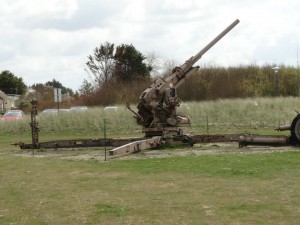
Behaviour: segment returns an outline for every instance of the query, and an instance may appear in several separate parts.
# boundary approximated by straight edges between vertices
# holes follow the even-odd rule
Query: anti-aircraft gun
[[[179,114],[175,111],[180,104],[180,99],[177,97],[176,90],[200,68],[197,66],[193,67],[196,62],[215,44],[232,29],[239,23],[238,18],[199,52],[194,56],[189,59],[180,67],[175,67],[171,73],[162,78],[158,78],[152,85],[143,92],[139,98],[138,108],[138,112],[135,112],[128,107],[134,113],[138,124],[143,126],[143,131],[146,137],[128,138],[113,138],[107,139],[105,134],[104,139],[75,139],[43,142],[39,142],[38,135],[38,130],[32,128],[32,144],[26,144],[22,142],[18,142],[13,145],[19,145],[21,149],[52,148],[64,148],[89,147],[110,146],[115,147],[108,152],[112,156],[118,156],[146,149],[156,148],[162,145],[176,142],[179,143],[191,145],[198,143],[229,142],[239,142],[240,147],[251,145],[266,145],[275,146],[300,145],[300,113],[298,112],[291,125],[282,126],[277,128],[278,131],[285,131],[290,130],[291,136],[281,135],[266,135],[238,134],[196,135],[183,134],[179,127],[190,124],[188,117]],[[36,122],[36,106],[33,110],[32,121]],[[35,123],[30,123],[31,128]]]
[[[171,73],[161,78],[156,79],[154,83],[141,94],[138,105],[138,111],[135,116],[137,123],[143,126],[143,131],[146,137],[161,136],[171,136],[181,135],[181,131],[178,127],[183,126],[190,125],[190,121],[188,117],[177,114],[176,109],[180,104],[180,100],[177,95],[176,90],[200,68],[198,66],[192,67],[196,62],[214,45],[239,23],[239,20],[237,19],[194,56],[187,60],[182,66],[174,68]]]
[[[143,92],[139,98],[138,108],[138,112],[135,112],[128,107],[131,111],[135,113],[135,117],[138,124],[143,126],[143,131],[146,137],[136,138],[118,138],[106,139],[106,135],[104,139],[78,139],[44,142],[44,143],[33,140],[31,145],[20,142],[15,144],[20,146],[22,149],[72,147],[114,146],[115,148],[109,151],[109,155],[117,156],[139,151],[145,149],[155,148],[165,144],[174,143],[181,143],[191,145],[195,143],[207,143],[219,141],[237,140],[237,135],[197,135],[199,136],[184,134],[179,127],[190,124],[189,118],[176,112],[177,107],[180,106],[180,100],[177,95],[176,90],[200,68],[194,65],[206,52],[224,36],[240,22],[237,19],[194,56],[189,59],[180,67],[175,67],[171,73],[161,78],[159,78],[148,88]],[[36,115],[32,115],[34,121]],[[36,135],[33,130],[32,136]],[[38,140],[38,136],[34,139]]]

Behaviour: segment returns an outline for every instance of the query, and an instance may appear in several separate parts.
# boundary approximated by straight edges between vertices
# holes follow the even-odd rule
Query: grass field
[[[0,158],[0,224],[103,224],[293,224],[300,219],[300,194],[299,190],[300,180],[300,152],[285,152],[266,154],[226,154],[189,157],[176,157],[102,162],[96,161],[77,161],[49,158],[24,157],[8,154],[2,154]]]
[[[269,131],[280,125],[290,124],[296,114],[294,109],[300,111],[300,99],[293,97],[280,97],[278,98],[237,99],[212,101],[204,102],[190,102],[182,104],[178,111],[183,113],[191,118],[192,126],[186,129],[201,133],[207,133],[207,124],[210,133],[226,132],[227,133],[232,132]],[[119,110],[107,112],[103,110],[103,107],[98,107],[92,108],[84,113],[62,113],[57,116],[38,116],[38,120],[41,131],[41,135],[64,134],[81,135],[103,135],[104,118],[106,122],[107,132],[110,136],[115,134],[128,135],[141,133],[141,127],[137,125],[133,117],[133,113],[128,110],[125,106],[119,106]],[[0,122],[0,135],[19,135],[26,134],[30,135],[30,115],[27,119],[22,121],[7,123]]]
[[[0,125],[1,140],[0,145],[0,224],[42,225],[73,224],[227,224],[296,224],[300,219],[300,151],[295,148],[288,148],[283,151],[273,148],[255,153],[252,148],[240,149],[236,146],[208,145],[201,145],[189,150],[175,149],[164,149],[164,157],[145,156],[143,152],[131,158],[110,159],[106,162],[93,157],[84,160],[65,156],[85,154],[88,150],[75,150],[69,149],[67,154],[62,151],[36,152],[35,156],[28,152],[23,152],[10,144],[18,141],[31,142],[28,120],[18,124]],[[227,100],[198,103],[188,103],[189,109],[183,106],[181,110],[191,117],[194,124],[190,129],[200,133],[206,133],[206,114],[209,121],[209,131],[214,133],[243,132],[272,133],[271,129],[278,125],[289,124],[295,114],[292,109],[297,108],[298,98],[279,98],[274,100],[268,99]],[[41,129],[41,141],[84,137],[89,138],[102,136],[103,117],[108,121],[108,136],[140,136],[140,128],[135,125],[131,114],[125,109],[108,116],[103,114],[103,108],[90,110],[88,118],[75,114],[69,119],[63,116],[45,119],[39,118]],[[103,149],[92,149],[91,153],[103,155]],[[212,150],[208,155],[200,153]],[[186,151],[190,154],[180,154]]]

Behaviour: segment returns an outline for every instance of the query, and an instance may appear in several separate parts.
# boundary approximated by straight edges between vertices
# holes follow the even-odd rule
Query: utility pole
[[[58,103],[57,104],[57,108],[59,112],[59,103],[62,102],[61,89],[62,88],[54,88],[54,102]]]
[[[274,70],[275,76],[275,96],[278,97],[280,95],[279,90],[279,74],[278,74],[280,67],[276,66],[272,68]]]

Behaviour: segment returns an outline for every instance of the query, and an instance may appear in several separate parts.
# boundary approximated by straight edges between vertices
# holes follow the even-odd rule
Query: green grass
[[[276,98],[262,98],[240,99],[229,99],[213,101],[195,102],[189,102],[179,107],[178,111],[183,113],[191,118],[192,124],[187,130],[199,133],[207,133],[207,127],[210,133],[230,133],[238,131],[243,133],[252,132],[269,132],[278,126],[290,124],[296,114],[294,109],[300,110],[300,102],[299,98],[293,97],[280,97]],[[128,135],[141,133],[141,127],[137,125],[132,113],[124,106],[120,106],[118,111],[105,112],[102,107],[91,108],[87,112],[81,113],[62,113],[57,116],[45,116],[39,115],[38,120],[41,131],[41,135],[58,134],[87,135],[102,135],[104,126],[104,118],[106,122],[107,134],[111,135],[115,134]],[[7,122],[0,121],[0,134],[3,135],[7,134],[14,135],[30,134],[30,116],[25,120],[21,121]],[[189,105],[189,109],[185,106]]]
[[[27,120],[10,123],[0,123],[0,224],[20,224],[24,225],[57,224],[202,224],[295,224],[295,221],[300,221],[300,178],[300,153],[297,149],[284,152],[277,152],[254,154],[244,154],[246,150],[229,149],[213,155],[205,155],[189,154],[183,157],[173,156],[162,158],[143,157],[143,153],[130,160],[110,159],[107,163],[91,157],[87,160],[78,161],[64,156],[85,154],[87,149],[71,150],[65,154],[60,151],[39,152],[35,155],[21,151],[11,144],[20,141],[31,143],[29,117]],[[271,134],[273,128],[279,125],[289,124],[295,115],[293,108],[298,108],[299,98],[264,98],[262,99],[241,99],[194,103],[188,103],[190,110],[183,107],[179,110],[191,117],[193,126],[185,130],[201,134],[206,133],[206,117],[208,120],[210,133],[254,133]],[[104,114],[103,108],[93,108],[86,114],[63,114],[56,117],[38,118],[41,130],[40,141],[77,138],[92,138],[103,137],[103,129],[104,117],[107,122],[107,137],[124,136],[141,136],[141,128],[136,125],[131,113],[124,108],[116,112]],[[205,145],[192,149],[199,152],[210,148]],[[171,151],[175,153],[178,149],[164,149],[166,156]],[[93,154],[103,154],[102,149],[93,149]],[[44,157],[48,154],[60,155],[56,157]]]
[[[300,152],[285,152],[279,153],[246,155],[242,154],[227,154],[192,157],[179,157],[101,162],[92,160],[86,161],[73,161],[54,158],[24,157],[7,154],[0,155],[0,224],[158,224],[293,224],[300,219],[299,211],[300,207],[299,181],[300,169]]]
[[[214,132],[216,131],[223,132],[231,131],[233,130],[248,131],[259,130],[257,131],[266,130],[271,130],[281,125],[291,124],[292,119],[296,116],[294,109],[300,109],[300,102],[299,98],[291,97],[281,97],[277,98],[262,98],[240,99],[230,99],[202,102],[195,102],[189,103],[190,109],[182,109],[185,113],[191,117],[192,123],[192,129],[196,131],[206,131],[206,118],[208,118],[209,129]]]

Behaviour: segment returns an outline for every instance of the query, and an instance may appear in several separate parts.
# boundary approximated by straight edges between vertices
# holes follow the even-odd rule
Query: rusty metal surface
[[[160,136],[156,136],[151,138],[137,141],[132,142],[121,146],[113,149],[109,151],[109,155],[114,156],[118,156],[125,155],[131,153],[137,152],[142,150],[149,149],[157,147],[161,144],[161,138]]]
[[[32,144],[35,148],[36,147],[39,145],[39,131],[40,131],[37,120],[36,121],[37,111],[37,106],[35,101],[32,102],[31,119],[30,125],[31,127],[32,140]]]
[[[272,135],[240,135],[239,138],[239,144],[240,146],[257,145],[275,146],[279,146],[290,145],[290,139],[288,136]]]
[[[87,139],[79,139],[63,140],[44,142],[40,142],[38,146],[35,146],[31,144],[26,144],[22,142],[14,143],[22,149],[33,149],[37,148],[46,149],[69,148],[102,147],[107,146],[116,147],[108,152],[110,156],[119,156],[124,155],[142,150],[150,149],[158,147],[162,145],[175,144],[187,144],[191,146],[197,143],[207,143],[230,142],[238,142],[240,147],[251,145],[274,146],[281,146],[296,145],[297,143],[292,142],[289,136],[277,135],[265,135],[243,134],[217,134],[215,135],[180,135],[173,137],[172,142],[168,138],[164,138],[161,136],[157,136],[150,138],[140,137],[142,138],[131,138]]]
[[[145,138],[112,138],[108,139],[101,138],[97,139],[79,139],[61,140],[44,142],[40,142],[39,145],[35,146],[32,144],[26,144],[22,142],[18,142],[13,145],[17,145],[22,149],[28,149],[39,148],[43,149],[68,148],[89,147],[97,147],[110,146],[115,147],[123,145],[132,142],[140,140],[142,140]]]
[[[291,125],[285,125],[283,126],[279,126],[279,127],[274,129],[274,130],[279,131],[287,131],[291,129]]]
[[[267,135],[245,134],[226,134],[224,135],[196,135],[190,136],[194,141],[196,143],[207,143],[228,142],[238,142],[240,147],[245,146],[252,145],[273,146],[282,146],[295,144],[290,142],[290,138],[289,136],[279,135]]]
[[[182,130],[177,127],[160,127],[156,128],[144,128],[143,127],[142,132],[145,133],[145,137],[149,137],[148,138],[155,136],[160,136],[165,137],[170,136],[174,137],[182,134]]]
[[[293,120],[291,124],[290,135],[291,133],[291,141],[296,144],[300,145],[300,114],[297,114],[297,115]]]
[[[208,143],[225,142],[237,142],[239,138],[240,135],[238,134],[223,134],[225,135],[219,134],[215,134],[217,135],[193,135],[189,136],[194,140],[195,143]]]

